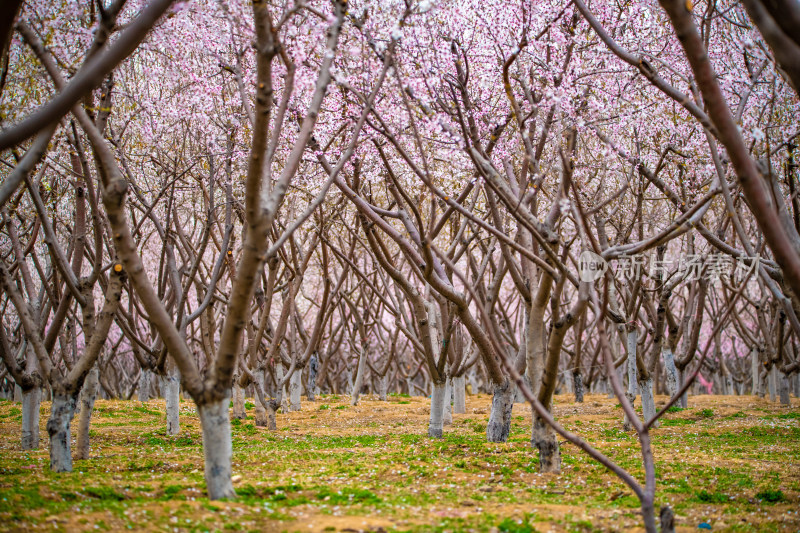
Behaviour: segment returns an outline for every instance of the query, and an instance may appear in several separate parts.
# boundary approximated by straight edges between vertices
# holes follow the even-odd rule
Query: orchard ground
[[[356,408],[349,405],[348,397],[322,396],[315,402],[303,402],[302,411],[278,415],[278,432],[254,426],[252,403],[248,403],[248,419],[233,421],[235,501],[209,501],[204,494],[200,427],[193,402],[181,402],[181,435],[166,437],[163,401],[97,401],[93,420],[91,460],[75,461],[73,474],[50,473],[45,426],[50,403],[42,402],[40,451],[20,452],[21,411],[18,404],[0,400],[0,531],[84,530],[185,531],[239,530],[244,531],[624,531],[641,529],[637,498],[620,481],[573,446],[562,443],[563,474],[537,474],[538,455],[529,447],[530,409],[526,404],[515,404],[509,443],[486,443],[485,432],[490,396],[482,395],[467,397],[467,414],[457,415],[441,441],[427,438],[428,400],[394,395],[385,403],[366,395]],[[657,470],[657,506],[668,502],[675,509],[677,530],[696,531],[703,521],[717,531],[799,531],[800,519],[800,400],[793,398],[791,409],[755,397],[693,396],[687,409],[670,411],[653,435]],[[641,479],[643,475],[635,434],[621,430],[621,411],[615,399],[589,394],[581,405],[564,396],[556,397],[555,417]]]

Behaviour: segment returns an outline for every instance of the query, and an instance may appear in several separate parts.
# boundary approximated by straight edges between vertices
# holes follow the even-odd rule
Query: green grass
[[[45,429],[47,406],[42,411],[42,449],[28,453],[18,449],[18,404],[0,403],[0,530],[47,528],[70,516],[72,528],[122,530],[147,524],[157,530],[222,531],[231,523],[244,530],[293,530],[300,514],[320,520],[339,514],[360,529],[377,530],[378,526],[395,531],[602,531],[640,527],[639,501],[623,483],[572,445],[561,444],[562,474],[538,474],[538,454],[530,445],[530,415],[527,409],[514,408],[509,443],[486,443],[485,434],[488,415],[472,413],[472,407],[488,408],[489,398],[468,398],[468,414],[456,415],[441,440],[427,438],[427,401],[394,394],[384,403],[367,396],[353,408],[346,397],[324,396],[317,403],[304,402],[302,411],[279,415],[277,432],[255,426],[251,418],[231,421],[237,501],[210,502],[205,495],[201,431],[191,403],[182,404],[180,435],[168,436],[164,429],[163,402],[98,402],[93,428],[92,458],[77,462],[72,474],[50,474]],[[657,478],[656,508],[667,502],[675,509],[680,525],[696,524],[713,515],[715,529],[736,530],[751,513],[761,513],[757,529],[800,528],[800,523],[782,521],[800,502],[800,478],[796,458],[800,456],[800,433],[791,412],[777,406],[749,407],[750,398],[734,399],[734,409],[705,404],[690,397],[693,408],[668,414],[664,426],[652,432]],[[644,477],[637,436],[622,430],[619,411],[604,397],[591,398],[576,414],[571,400],[559,395],[555,404],[560,420],[642,481]],[[584,419],[579,412],[588,407],[600,414]]]

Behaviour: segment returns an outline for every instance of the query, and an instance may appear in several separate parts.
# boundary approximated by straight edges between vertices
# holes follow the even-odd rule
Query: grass
[[[50,405],[42,404],[41,450],[19,451],[19,406],[10,402],[0,402],[0,531],[64,530],[71,531],[140,529],[194,531],[341,531],[345,529],[423,532],[434,531],[602,531],[640,527],[639,502],[627,486],[571,445],[562,444],[562,474],[538,474],[538,454],[530,446],[530,411],[526,406],[515,405],[509,442],[502,444],[485,442],[489,396],[468,397],[467,414],[455,414],[442,439],[427,438],[428,399],[391,394],[387,403],[365,395],[356,407],[345,397],[322,395],[315,403],[303,402],[303,411],[278,415],[278,432],[255,426],[252,418],[231,421],[236,500],[211,502],[205,496],[201,431],[192,403],[182,404],[180,435],[166,436],[162,401],[98,402],[93,421],[92,458],[75,462],[72,474],[49,473],[45,425]],[[696,529],[698,522],[713,521],[714,529],[744,531],[799,530],[800,520],[792,511],[800,504],[800,435],[796,407],[789,410],[752,397],[728,398],[701,396],[689,398],[690,409],[671,410],[652,434],[657,480],[656,507],[668,503],[675,509],[677,526]],[[640,479],[644,477],[635,433],[623,431],[615,400],[592,394],[579,406],[565,396],[556,397],[555,417]]]

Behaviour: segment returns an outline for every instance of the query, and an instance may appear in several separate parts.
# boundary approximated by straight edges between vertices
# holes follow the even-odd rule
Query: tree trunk
[[[627,387],[626,396],[631,405],[634,405],[637,392],[637,370],[636,363],[637,341],[638,331],[634,328],[627,332],[627,358],[626,362],[627,380]],[[623,426],[626,431],[632,429],[632,422],[625,413]]]
[[[257,394],[255,405],[255,425],[259,427],[266,427],[268,424],[267,413],[265,408],[259,399]],[[264,372],[262,368],[257,368],[254,372],[256,387],[261,387],[261,390],[264,390]]]
[[[777,401],[777,375],[778,371],[777,367],[774,363],[769,371],[768,378],[768,389],[771,403]]]
[[[779,396],[781,404],[782,405],[787,407],[791,405],[790,398],[790,389],[789,378],[784,373],[780,373],[778,378],[779,382]]]
[[[387,401],[389,382],[390,379],[387,371],[387,374],[379,378],[379,401]]]
[[[245,406],[245,390],[238,384],[238,380],[234,378],[234,383],[232,387],[233,404],[232,411],[232,419],[246,419],[247,416]]]
[[[205,477],[209,499],[216,500],[236,497],[231,480],[232,443],[229,415],[229,398],[225,398],[203,405],[197,406],[202,428],[205,465]]]
[[[89,433],[92,413],[97,394],[99,379],[99,372],[96,364],[88,374],[84,383],[80,396],[81,409],[79,413],[78,430],[77,434],[75,458],[82,460],[88,459],[90,455],[90,442]]]
[[[300,411],[301,409],[302,376],[302,367],[296,367],[290,378],[289,383],[290,409],[292,411]]]
[[[535,412],[533,413],[534,421],[532,435],[532,445],[539,450],[540,472],[545,473],[560,473],[561,465],[560,449],[555,431],[547,424]]]
[[[487,440],[490,442],[506,442],[510,431],[510,425],[513,402],[514,388],[508,379],[502,384],[494,386],[494,390],[490,415],[487,427]]]
[[[54,472],[72,472],[72,467],[70,425],[74,415],[76,403],[76,396],[60,393],[54,393],[53,398],[50,417],[47,423],[47,428],[50,440],[50,469]]]
[[[666,387],[668,395],[672,398],[678,392],[678,371],[674,359],[674,355],[671,349],[665,348],[662,352],[664,363],[666,378]]]
[[[351,405],[354,406],[358,404],[361,389],[363,384],[364,374],[366,363],[366,348],[362,346],[359,357],[356,375],[351,388]]]
[[[318,357],[316,353],[314,353],[309,360],[309,375],[306,388],[307,400],[312,402],[316,400],[317,386],[316,381],[319,368]]]
[[[454,396],[453,412],[456,414],[466,414],[466,404],[465,400],[466,392],[466,377],[463,375],[458,377],[453,378]]]
[[[453,420],[452,413],[452,378],[448,376],[446,380],[444,396],[443,415],[443,425],[448,426],[452,425]]]
[[[581,372],[577,370],[573,372],[574,394],[576,403],[584,403],[584,385]]]
[[[150,370],[142,369],[139,376],[138,385],[138,400],[142,402],[147,402],[150,398],[150,386],[152,373]]]
[[[20,386],[16,384],[14,385],[13,402],[18,403],[22,402],[22,390]]]
[[[280,405],[280,402],[276,400],[269,400],[267,403],[267,416],[268,420],[267,422],[267,426],[269,430],[277,430],[276,418],[276,414],[277,410]]]
[[[160,378],[161,384],[161,392],[166,404],[166,429],[167,435],[178,435],[180,432],[180,420],[179,416],[180,406],[180,375],[177,367],[167,369],[167,373]]]
[[[641,396],[643,420],[647,422],[655,417],[657,411],[655,406],[653,390],[653,378],[649,378],[639,382],[639,387]],[[657,420],[652,427],[659,427],[659,422]]]
[[[434,382],[433,387],[433,392],[431,398],[428,436],[432,438],[442,438],[443,434],[443,421],[446,386],[444,382],[440,383]]]
[[[751,372],[752,384],[751,395],[759,395],[760,391],[760,367],[757,350],[754,347],[751,351]]]
[[[21,393],[22,409],[22,449],[25,450],[39,449],[39,426],[40,408],[42,389],[38,386]]]

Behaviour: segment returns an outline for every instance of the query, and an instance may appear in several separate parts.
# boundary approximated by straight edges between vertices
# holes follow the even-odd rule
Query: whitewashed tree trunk
[[[647,422],[654,418],[657,412],[655,406],[653,390],[653,381],[651,377],[646,380],[639,382],[639,386],[641,397],[643,417],[643,421]],[[656,421],[652,427],[659,427],[659,421]]]
[[[204,462],[205,477],[209,499],[216,500],[235,497],[231,479],[232,444],[229,414],[229,399],[226,397],[221,400],[198,406],[198,411],[201,422],[203,436]]]
[[[42,389],[38,386],[21,393],[22,411],[22,449],[25,450],[39,449],[39,424]]]
[[[180,432],[180,374],[178,368],[173,366],[167,370],[166,374],[160,377],[161,387],[161,393],[165,400],[166,408],[166,429],[167,435],[178,435]]]
[[[142,369],[139,376],[137,391],[138,396],[138,400],[142,402],[147,402],[150,398],[150,392],[152,372],[146,369]]]
[[[268,423],[266,409],[257,396],[255,403],[255,425],[259,427],[266,427]],[[264,390],[264,372],[262,368],[257,368],[254,373],[256,387],[261,387],[261,390]]]
[[[234,383],[232,387],[232,404],[233,402],[231,418],[236,419],[246,419],[247,416],[245,406],[245,393],[244,388],[239,385],[237,379],[234,379]]]
[[[780,373],[778,377],[778,382],[779,396],[781,405],[786,406],[791,406],[790,395],[790,386],[789,379],[784,373]]]
[[[360,393],[363,383],[367,355],[365,347],[362,347],[359,356],[356,375],[351,388],[351,405],[357,405],[360,397]]]
[[[504,384],[494,386],[494,389],[489,420],[487,427],[487,440],[490,442],[506,442],[510,431],[510,425],[513,402],[514,388],[508,379]]]
[[[453,410],[454,414],[462,414],[466,413],[466,403],[465,399],[466,395],[466,379],[464,375],[453,378],[454,397]]]
[[[626,362],[627,380],[627,386],[626,397],[633,407],[636,397],[637,389],[637,372],[636,363],[637,341],[638,332],[635,328],[627,333],[626,342],[627,340],[627,358]],[[623,426],[626,431],[632,429],[632,422],[625,413]]]
[[[387,401],[389,382],[390,379],[388,373],[379,379],[379,401]]]
[[[678,371],[674,359],[674,355],[671,349],[666,346],[662,351],[662,354],[666,377],[666,389],[670,397],[674,397],[678,390]]]
[[[267,403],[267,426],[269,430],[277,430],[276,417],[276,412],[281,403],[276,400],[269,400]]]
[[[88,459],[90,455],[90,440],[89,435],[91,419],[93,408],[97,395],[99,376],[99,372],[96,364],[88,374],[83,385],[80,396],[80,407],[75,455],[75,459]]]
[[[18,403],[22,402],[22,390],[20,386],[16,384],[14,385],[13,402]]]
[[[533,416],[534,420],[532,435],[532,445],[538,449],[540,462],[540,472],[545,473],[560,473],[561,465],[560,449],[555,431],[538,416],[534,410]]]
[[[680,398],[679,403],[678,401],[678,406],[682,408],[688,408],[688,389]],[[678,376],[678,380],[679,378],[678,385],[680,389],[684,387],[686,378],[685,371],[680,371],[679,369]],[[697,381],[694,382],[697,383]]]
[[[53,398],[50,417],[47,423],[47,428],[50,440],[50,469],[54,472],[72,472],[72,466],[70,425],[75,412],[76,400],[74,396],[56,393]]]
[[[751,374],[752,382],[751,395],[760,395],[760,367],[757,350],[754,347],[751,351]]]
[[[430,413],[428,436],[432,438],[441,438],[443,435],[443,421],[445,397],[446,388],[445,383],[433,383],[433,391],[431,396]]]
[[[467,378],[469,382],[470,390],[470,394],[475,395],[479,394],[479,384],[476,370],[473,365],[472,370],[468,374]]]
[[[296,367],[289,380],[289,387],[290,409],[292,411],[300,411],[301,409],[302,376],[302,368]]]
[[[769,372],[767,380],[768,382],[768,389],[771,403],[777,401],[777,378],[778,370],[775,364],[773,364]]]
[[[452,410],[452,378],[448,376],[446,380],[445,390],[444,395],[443,418],[443,425],[448,426],[452,425],[453,421]]]

